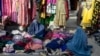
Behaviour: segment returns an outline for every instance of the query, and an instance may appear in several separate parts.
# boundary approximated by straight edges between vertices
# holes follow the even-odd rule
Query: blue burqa
[[[67,48],[71,51],[72,51],[74,55],[75,53],[75,56],[90,56],[90,49],[88,45],[87,44],[87,35],[81,27],[78,27],[72,39],[72,40],[67,43]]]
[[[45,29],[44,25],[40,24],[35,18],[28,28],[28,32],[30,35],[34,35],[39,38],[42,39],[43,39],[44,33],[45,33]]]

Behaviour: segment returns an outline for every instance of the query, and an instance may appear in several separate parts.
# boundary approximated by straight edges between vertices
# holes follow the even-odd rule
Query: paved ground
[[[77,28],[76,21],[77,17],[76,16],[76,11],[71,11],[70,13],[70,17],[68,21],[67,20],[67,25],[68,31],[73,32],[75,32],[76,26]],[[100,46],[97,45],[93,38],[94,37],[90,37],[89,39],[88,37],[88,44],[93,46],[93,52],[91,56],[100,56]]]

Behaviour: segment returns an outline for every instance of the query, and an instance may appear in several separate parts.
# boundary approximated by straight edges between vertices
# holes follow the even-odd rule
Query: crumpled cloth
[[[60,50],[64,51],[68,48],[67,47],[64,41],[59,39],[59,38],[55,39],[54,39],[50,42],[46,44],[46,48],[48,48],[55,51],[58,49],[62,49]]]
[[[30,42],[25,46],[25,50],[29,50],[29,49],[33,50],[37,50],[42,49],[42,44],[39,44]]]

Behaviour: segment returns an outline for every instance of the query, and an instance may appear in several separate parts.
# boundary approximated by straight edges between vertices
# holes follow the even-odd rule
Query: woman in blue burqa
[[[29,25],[28,29],[28,33],[31,35],[36,35],[34,36],[40,39],[44,39],[43,38],[45,32],[45,28],[43,24],[42,26],[42,24],[37,21],[39,20],[34,19],[30,25]]]
[[[87,35],[81,27],[78,27],[71,41],[68,42],[67,45],[68,50],[72,51],[75,56],[91,56],[90,53],[90,47],[86,44],[88,44],[87,41]]]

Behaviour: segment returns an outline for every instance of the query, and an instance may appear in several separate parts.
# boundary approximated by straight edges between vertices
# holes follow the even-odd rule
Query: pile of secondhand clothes
[[[45,27],[41,24],[36,21],[38,20],[35,20],[31,23],[33,24],[30,24],[27,31],[24,31],[20,29],[14,30],[10,33],[9,34],[5,31],[4,30],[0,30],[0,52],[3,53],[37,53],[35,52],[40,53],[44,56],[44,55],[47,56],[52,55],[50,56],[54,55],[58,55],[59,56],[59,55],[64,56],[64,55],[69,56],[90,56],[90,48],[87,44],[87,37],[85,33],[82,29],[83,28],[79,27],[78,28],[75,33],[76,34],[72,34],[68,32],[63,29],[58,27],[54,27],[53,29],[47,28],[46,30]]]

